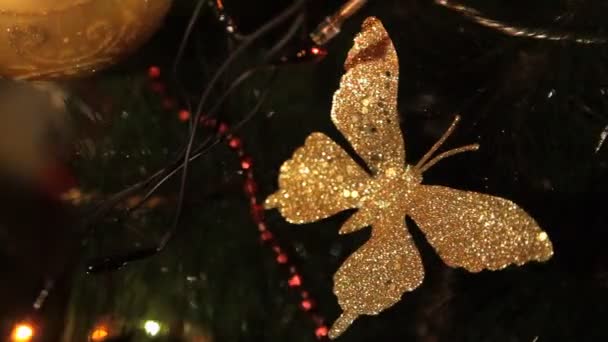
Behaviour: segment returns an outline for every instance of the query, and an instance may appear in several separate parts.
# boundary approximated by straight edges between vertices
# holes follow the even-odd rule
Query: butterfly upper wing
[[[330,216],[344,210],[357,207],[359,199],[358,195],[366,185],[369,176],[343,149],[327,136],[321,133],[312,133],[306,140],[305,145],[296,150],[291,159],[287,160],[281,167],[279,177],[279,190],[268,198],[265,203],[267,209],[278,208],[287,221],[294,223],[304,223],[316,221]]]
[[[476,272],[486,269],[494,270],[501,269],[511,264],[520,265],[532,260],[545,261],[553,255],[552,245],[547,235],[525,211],[509,200],[479,193],[458,190],[441,186],[420,185],[416,192],[415,204],[408,213],[415,221],[445,263],[454,267],[463,267],[469,271]]]
[[[355,44],[349,53],[345,63],[346,72],[341,79],[340,87],[334,94],[331,116],[332,120],[339,130],[349,141],[353,147],[374,173],[389,167],[396,167],[403,168],[405,164],[405,153],[397,109],[398,76],[399,72],[398,58],[393,45],[381,22],[375,18],[367,18],[363,24],[361,33],[355,38]]]
[[[369,240],[350,256],[345,261],[334,276],[334,291],[344,312],[331,328],[329,336],[334,339],[347,329],[354,319],[363,314],[373,315],[393,305],[400,300],[404,292],[411,291],[420,285],[424,276],[423,265],[418,251],[405,225],[405,218],[402,213],[394,212],[384,212],[378,214],[372,225],[372,234]]]

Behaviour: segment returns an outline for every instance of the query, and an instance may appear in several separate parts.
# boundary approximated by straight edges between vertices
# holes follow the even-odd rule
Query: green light
[[[147,335],[152,336],[157,336],[161,329],[161,326],[159,322],[152,320],[146,320],[144,324],[144,329]]]

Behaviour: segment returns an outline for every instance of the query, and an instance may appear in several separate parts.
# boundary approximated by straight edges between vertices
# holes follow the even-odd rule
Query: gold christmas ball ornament
[[[19,79],[47,79],[74,76],[82,76],[93,73],[115,63],[142,45],[160,26],[171,4],[171,0],[0,0],[0,26],[2,37],[0,41],[0,77]]]

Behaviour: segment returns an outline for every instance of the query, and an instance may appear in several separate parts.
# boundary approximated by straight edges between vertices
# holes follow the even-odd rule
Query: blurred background
[[[474,274],[444,265],[412,221],[407,222],[423,258],[426,274],[423,285],[381,315],[360,317],[339,340],[462,341],[608,341],[608,252],[605,247],[608,240],[608,133],[607,4],[600,1],[371,0],[367,1],[117,0],[65,0],[42,6],[36,1],[0,1],[0,24],[6,37],[0,47],[0,317],[2,341],[326,341],[327,329],[340,313],[331,278],[342,262],[369,237],[369,228],[341,237],[336,233],[350,212],[302,227],[289,224],[275,211],[265,212],[259,203],[277,188],[278,168],[312,132],[321,131],[347,146],[330,120],[331,99],[343,72],[343,62],[364,17],[375,16],[382,20],[393,41],[400,59],[399,107],[409,163],[415,163],[441,135],[458,112],[463,122],[447,143],[451,148],[478,141],[482,149],[446,160],[425,174],[425,182],[509,198],[529,212],[549,235],[556,251],[551,261]],[[183,178],[185,154],[193,158]]]

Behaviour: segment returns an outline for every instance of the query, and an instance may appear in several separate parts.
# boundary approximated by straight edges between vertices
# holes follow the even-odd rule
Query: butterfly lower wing
[[[545,261],[553,255],[552,245],[547,235],[525,211],[509,200],[479,193],[463,191],[440,186],[421,185],[417,190],[415,204],[408,213],[424,233],[428,241],[436,250],[445,263],[453,267],[462,267],[474,273],[484,269],[497,270],[512,264],[520,265],[532,260]]]
[[[420,285],[424,276],[424,271],[419,253],[405,226],[405,218],[399,214],[387,213],[381,213],[372,225],[372,233],[371,238],[350,256],[346,260],[334,276],[334,291],[344,312],[333,325],[328,336],[334,338],[342,334],[359,315],[374,315],[398,302],[405,291],[411,291]]]
[[[279,177],[279,190],[268,198],[265,203],[267,209],[278,208],[287,221],[294,223],[304,223],[313,222],[333,215],[344,210],[357,207],[359,196],[369,177],[365,171],[338,145],[323,133],[313,133],[307,138],[305,145],[296,150],[293,156],[281,166]]]
[[[349,53],[345,64],[346,72],[340,81],[340,87],[334,94],[331,117],[333,122],[367,164],[374,173],[389,167],[397,167],[402,168],[405,164],[405,153],[397,109],[397,100],[399,67],[397,55],[393,45],[387,33],[379,20],[373,17],[365,20],[361,32],[355,39],[355,44]]]

